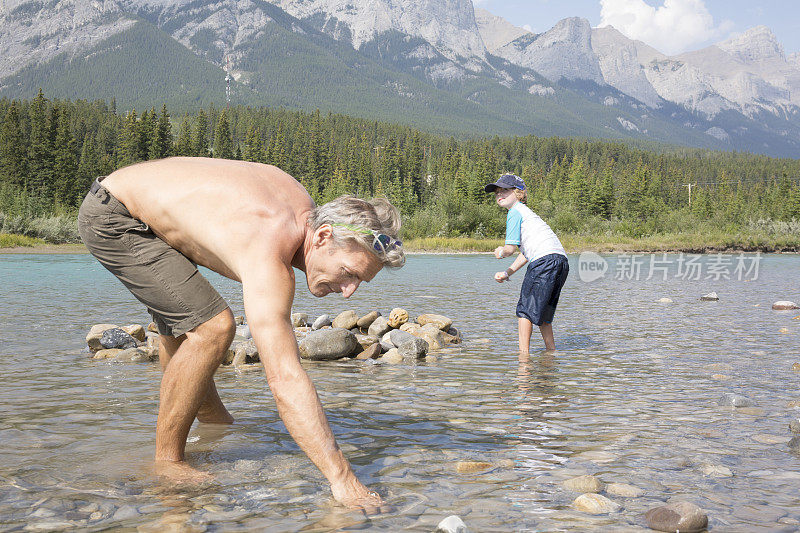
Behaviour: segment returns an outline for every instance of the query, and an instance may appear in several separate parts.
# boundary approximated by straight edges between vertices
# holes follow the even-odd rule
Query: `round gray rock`
[[[100,339],[100,344],[103,348],[108,349],[118,348],[123,349],[134,348],[138,345],[136,339],[120,328],[114,328],[104,331]]]
[[[753,401],[746,397],[738,394],[730,393],[726,393],[721,397],[717,405],[737,408],[742,407],[750,407],[756,405]]]
[[[378,316],[369,327],[368,334],[379,338],[383,336],[387,332],[391,329],[386,318],[382,316]]]
[[[651,509],[645,514],[645,518],[649,527],[657,531],[686,533],[703,531],[708,526],[708,517],[699,507],[689,502],[683,501],[679,501]]]
[[[311,326],[314,331],[318,330],[326,326],[330,326],[332,323],[332,321],[329,314],[323,314],[316,319]]]
[[[343,328],[333,328],[314,331],[305,337],[299,344],[300,355],[303,359],[314,360],[334,360],[349,356],[360,350],[360,346],[354,334],[348,330]]]
[[[423,339],[412,336],[412,339],[399,345],[397,349],[404,358],[409,357],[422,358],[428,353],[428,343]]]
[[[410,333],[398,329],[396,330],[392,330],[387,333],[391,342],[395,347],[399,347],[400,345],[411,341],[415,339],[416,337]]]

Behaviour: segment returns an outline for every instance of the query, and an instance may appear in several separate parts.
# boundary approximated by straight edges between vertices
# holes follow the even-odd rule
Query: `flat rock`
[[[356,356],[356,359],[361,360],[371,359],[375,359],[379,358],[382,352],[381,345],[378,343],[374,343]]]
[[[123,351],[122,349],[101,349],[94,353],[93,359],[106,359],[115,357],[119,353]]]
[[[436,314],[424,314],[417,317],[416,322],[421,325],[424,326],[428,324],[432,324],[442,331],[448,330],[452,325],[453,321],[449,318],[445,316]]]
[[[308,324],[308,320],[309,318],[307,313],[291,313],[291,323],[294,328],[301,327],[306,327]]]
[[[720,299],[719,298],[716,292],[711,292],[700,297],[701,302],[702,301],[717,301]]]
[[[659,303],[673,303],[673,300],[667,297],[663,297],[656,301]]]
[[[311,327],[315,331],[320,329],[326,326],[332,326],[332,320],[328,314],[323,314],[318,317],[313,323]]]
[[[606,486],[606,491],[608,494],[626,498],[635,498],[644,495],[645,491],[642,489],[633,485],[622,483],[611,483]]]
[[[492,463],[481,461],[459,461],[455,467],[456,472],[461,474],[481,472],[487,470],[491,469],[493,467]]]
[[[389,315],[388,321],[389,327],[395,328],[399,328],[403,324],[407,322],[409,318],[408,312],[404,309],[400,308],[393,308]]]
[[[746,397],[742,395],[731,393],[726,393],[717,401],[718,405],[728,407],[738,408],[747,407],[751,407],[755,405],[753,401]]]
[[[343,328],[332,328],[310,332],[299,344],[300,355],[303,359],[314,360],[333,360],[338,359],[352,355],[359,349],[359,345],[354,334],[348,330]]]
[[[572,507],[579,511],[594,515],[611,513],[619,510],[622,506],[600,494],[588,493],[577,497],[573,502]]]
[[[657,507],[649,510],[645,515],[646,522],[650,528],[658,531],[687,533],[704,531],[708,524],[708,518],[704,511],[690,502],[682,501],[677,501],[666,505]]]
[[[356,326],[361,329],[367,329],[381,314],[377,311],[371,311],[357,320]]]
[[[568,479],[563,482],[563,486],[569,490],[580,493],[597,493],[602,491],[604,487],[603,483],[598,479],[591,475],[584,475]]]
[[[466,524],[456,515],[450,515],[441,521],[437,526],[435,533],[469,533]]]
[[[397,347],[399,352],[404,358],[406,357],[423,358],[427,354],[429,345],[424,339],[413,337],[410,341],[404,342]],[[402,333],[400,330],[394,330]]]
[[[777,301],[772,304],[772,310],[791,310],[800,309],[797,303],[790,301]]]
[[[333,328],[341,328],[349,330],[356,327],[359,317],[354,310],[347,310],[342,312],[334,318],[332,324]]]
[[[728,468],[724,466],[707,463],[701,466],[701,471],[705,476],[718,478],[727,477],[732,477],[733,475],[732,471]]]
[[[380,315],[370,326],[368,329],[368,334],[380,338],[387,332],[391,329],[388,322],[386,318]]]

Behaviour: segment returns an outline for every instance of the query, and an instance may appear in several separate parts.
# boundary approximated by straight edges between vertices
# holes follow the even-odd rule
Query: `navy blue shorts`
[[[554,253],[544,256],[529,264],[523,282],[519,301],[516,310],[516,316],[527,319],[537,326],[552,322],[562,288],[567,278],[569,271],[568,259],[563,255]]]

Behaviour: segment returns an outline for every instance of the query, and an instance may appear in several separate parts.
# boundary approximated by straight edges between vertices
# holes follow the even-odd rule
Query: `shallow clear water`
[[[711,529],[726,531],[796,531],[800,513],[800,457],[790,454],[788,424],[800,411],[786,405],[800,396],[794,362],[799,361],[800,313],[771,311],[773,300],[800,300],[800,256],[765,256],[757,280],[683,280],[670,271],[667,279],[613,279],[615,261],[604,279],[581,282],[576,258],[555,319],[557,354],[533,353],[528,362],[517,360],[514,310],[522,275],[501,286],[491,276],[507,264],[487,256],[411,256],[403,270],[382,273],[347,302],[339,297],[311,298],[300,275],[294,309],[315,316],[351,308],[359,312],[405,307],[412,316],[428,311],[449,315],[464,333],[465,343],[430,360],[396,366],[357,361],[304,364],[318,389],[337,438],[363,482],[378,490],[393,507],[386,513],[369,517],[334,506],[327,483],[291,440],[278,417],[263,374],[222,369],[216,374],[219,392],[238,422],[228,429],[194,426],[187,449],[190,463],[217,476],[212,486],[189,490],[166,487],[147,474],[153,452],[159,373],[157,365],[92,361],[84,351],[84,336],[92,323],[147,323],[150,319],[132,296],[90,256],[0,255],[0,531],[66,529],[324,531],[337,530],[432,531],[442,518],[457,513],[473,531],[634,531],[645,526],[643,512],[672,498],[688,499],[708,511]],[[646,491],[637,498],[608,497],[623,506],[619,512],[594,517],[571,509],[575,496],[561,485],[563,480],[588,472],[605,481],[630,483]],[[243,314],[240,285],[207,272],[236,314]],[[716,405],[726,391],[744,395],[756,403],[755,409],[733,409]],[[490,470],[466,474],[456,472],[458,461],[492,462]],[[717,291],[720,302],[700,302],[700,294]],[[656,303],[663,296],[675,302]]]

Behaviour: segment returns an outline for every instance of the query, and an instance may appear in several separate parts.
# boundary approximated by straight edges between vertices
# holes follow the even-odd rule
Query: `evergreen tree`
[[[96,149],[94,136],[91,133],[85,136],[80,155],[76,177],[76,181],[73,190],[73,196],[70,203],[78,206],[82,198],[88,191],[92,183],[101,173],[99,170],[99,159]]]
[[[53,183],[56,194],[56,202],[68,206],[74,206],[76,198],[81,194],[77,187],[76,178],[78,166],[76,143],[71,131],[68,111],[61,111],[55,150],[55,157],[53,173]]]
[[[173,142],[172,129],[170,121],[170,117],[167,110],[166,105],[163,105],[161,112],[156,121],[154,112],[151,117],[151,122],[155,121],[152,134],[150,141],[148,159],[161,159],[167,157],[171,154]]]
[[[174,149],[175,156],[191,156],[195,154],[192,146],[192,137],[191,124],[188,115],[184,115],[179,128],[178,137]]]
[[[28,155],[29,178],[28,182],[30,190],[40,194],[46,183],[51,181],[53,166],[53,156],[49,139],[47,119],[47,100],[40,89],[36,98],[32,101],[30,109],[30,131]]]
[[[247,131],[245,147],[243,158],[248,161],[259,162],[264,162],[265,158],[262,141],[259,130],[255,123],[251,122]]]
[[[205,157],[209,156],[208,143],[208,119],[204,111],[201,108],[198,112],[195,123],[195,127],[192,139],[193,155],[200,157]]]
[[[122,167],[130,165],[140,160],[139,147],[139,139],[138,122],[136,110],[134,109],[125,115],[123,124],[119,133],[118,165]]]
[[[230,127],[227,116],[226,110],[223,110],[219,116],[215,130],[213,154],[215,158],[230,159],[234,159],[234,152],[233,143],[231,137]]]
[[[17,100],[12,101],[4,117],[0,131],[0,183],[23,187],[27,185],[26,150],[25,141],[23,137]]]

